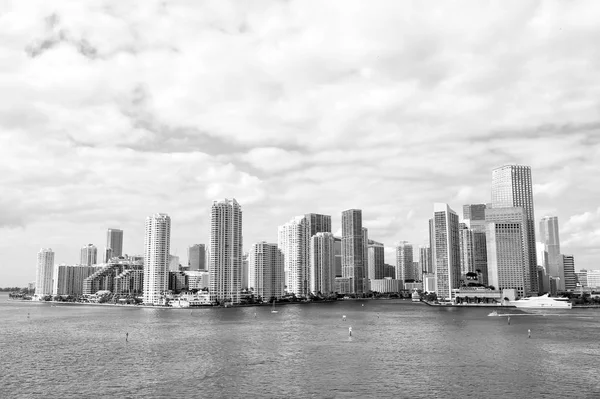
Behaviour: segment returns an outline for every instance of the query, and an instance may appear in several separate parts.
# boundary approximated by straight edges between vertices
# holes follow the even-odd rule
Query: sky
[[[386,244],[386,261],[393,264],[394,244],[401,239],[424,245],[434,202],[448,203],[461,217],[463,204],[490,202],[491,170],[506,164],[524,164],[532,168],[536,220],[546,215],[558,216],[562,252],[575,255],[576,269],[600,269],[600,23],[600,1],[250,1],[42,1],[0,0],[0,286],[24,286],[35,279],[36,254],[41,247],[54,249],[56,263],[79,263],[79,248],[89,243],[104,249],[108,227],[124,229],[124,253],[142,254],[145,217],[161,211],[172,217],[171,250],[186,264],[188,245],[208,242],[211,201],[235,197],[243,208],[244,250],[257,241],[277,242],[277,227],[298,215],[314,212],[332,215],[333,232],[340,230],[341,211],[359,207],[370,238]]]

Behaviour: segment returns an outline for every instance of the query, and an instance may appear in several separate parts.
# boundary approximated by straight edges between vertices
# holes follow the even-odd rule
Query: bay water
[[[276,314],[268,307],[170,309],[40,303],[9,300],[7,293],[0,293],[0,398],[174,398],[179,397],[244,398],[393,398],[600,398],[600,309],[576,309],[543,313],[504,308],[498,311],[502,316],[490,316],[491,308],[438,308],[403,300],[358,300],[278,306]],[[512,314],[509,325],[506,314]]]

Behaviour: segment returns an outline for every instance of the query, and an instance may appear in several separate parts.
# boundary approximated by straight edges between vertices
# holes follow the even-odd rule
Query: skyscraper
[[[301,296],[308,296],[310,288],[309,259],[309,231],[306,216],[297,216],[283,225],[278,227],[278,247],[284,253],[285,276],[287,288],[288,292]]]
[[[528,281],[530,285],[528,292],[538,292],[537,271],[537,263],[535,245],[535,222],[531,170],[529,166],[515,165],[507,165],[494,169],[492,173],[492,188],[491,192],[492,200],[492,208],[522,207],[526,218],[527,249],[529,277]]]
[[[319,232],[311,237],[310,258],[310,289],[312,293],[316,294],[320,293],[326,295],[333,292],[335,276],[335,240],[333,234],[329,232]]]
[[[252,286],[249,285],[249,253],[244,253],[242,259],[241,282],[241,290],[248,289]],[[282,277],[283,281],[282,286],[282,290],[285,285],[285,274],[283,274]]]
[[[558,284],[560,289],[565,289],[565,279],[560,248],[558,218],[555,216],[544,216],[539,223],[539,242],[543,244],[543,250],[546,256],[545,262],[546,260],[547,273],[549,276],[561,278],[560,279]]]
[[[111,257],[119,257],[123,255],[122,249],[123,247],[123,230],[109,228],[107,231],[107,235],[106,248],[111,248]],[[108,259],[105,261],[108,262]]]
[[[486,204],[467,204],[463,206],[463,221],[468,228],[471,228],[481,232],[485,232],[485,214]]]
[[[413,248],[412,244],[407,241],[400,241],[396,246],[396,279],[400,280],[403,285],[406,280],[415,280],[413,269]]]
[[[352,279],[351,288],[352,293],[362,295],[365,291],[365,286],[364,243],[364,237],[362,227],[362,211],[358,209],[350,209],[342,212],[342,275],[343,277]]]
[[[211,210],[210,255],[209,271],[210,275],[210,296],[213,301],[239,303],[240,299],[242,261],[243,253],[242,228],[242,212],[241,207],[235,199],[223,199],[225,200],[214,201]]]
[[[40,298],[46,295],[52,295],[53,285],[54,263],[54,253],[51,248],[41,248],[37,255],[36,277],[35,290],[35,297]]]
[[[273,298],[280,299],[283,294],[284,279],[283,281],[284,273],[283,254],[275,243],[267,243],[263,241],[253,244],[248,256],[248,285],[254,289],[255,296],[261,297],[263,301],[269,301]]]
[[[207,271],[206,264],[206,249],[205,244],[194,244],[188,248],[188,271]]]
[[[368,240],[368,267],[367,278],[371,280],[376,279],[383,279],[385,274],[384,265],[385,257],[384,250],[384,244],[372,240]]]
[[[89,266],[97,264],[97,248],[93,244],[89,244],[87,245],[82,247],[80,251],[80,264],[83,265]]]
[[[419,248],[419,261],[421,272],[422,274],[426,274],[433,273],[431,258],[431,250],[429,245],[420,245]]]
[[[146,218],[145,229],[143,279],[143,302],[147,304],[160,304],[163,297],[163,293],[168,290],[168,274],[170,257],[169,253],[170,249],[170,241],[171,219],[167,214],[161,213],[157,213]]]
[[[308,229],[307,235],[308,239],[320,232],[331,232],[331,216],[320,214],[310,213],[305,215],[306,221],[307,231]]]
[[[562,255],[562,259],[561,263],[563,267],[564,273],[564,290],[575,290],[577,283],[577,277],[575,273],[575,269],[574,256],[572,255]]]
[[[431,235],[431,251],[433,267],[436,281],[436,292],[438,297],[444,299],[451,299],[453,289],[459,288],[460,282],[460,251],[458,227],[458,216],[447,204],[439,203],[434,203],[434,218],[430,219]]]
[[[515,289],[520,297],[532,294],[530,280],[531,276],[529,264],[529,254],[527,229],[528,225],[525,212],[522,207],[511,207],[509,208],[496,208],[486,209],[486,220],[487,224],[486,239],[488,274],[488,283],[498,289]],[[535,277],[537,281],[538,275],[536,266]]]

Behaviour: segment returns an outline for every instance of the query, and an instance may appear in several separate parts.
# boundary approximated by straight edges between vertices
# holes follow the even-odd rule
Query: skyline
[[[393,264],[395,243],[408,240],[416,248],[426,242],[434,202],[446,203],[460,215],[463,204],[491,203],[491,173],[494,168],[511,163],[531,166],[538,242],[537,224],[545,216],[558,216],[562,253],[575,255],[575,269],[600,269],[600,186],[595,184],[600,154],[600,87],[596,71],[600,69],[599,3],[522,2],[506,5],[469,2],[435,5],[382,2],[370,4],[347,2],[343,10],[332,3],[265,2],[248,4],[221,2],[194,4],[149,1],[135,6],[107,1],[103,7],[68,2],[0,4],[0,35],[6,38],[0,68],[0,168],[0,277],[2,286],[23,285],[35,279],[36,254],[42,248],[53,248],[56,263],[77,264],[82,246],[92,243],[103,253],[107,228],[123,229],[123,253],[144,254],[144,218],[155,213],[168,213],[172,220],[171,252],[185,260],[188,246],[209,243],[211,201],[236,197],[244,212],[244,251],[257,241],[277,242],[277,228],[296,216],[311,213],[332,215],[332,232],[341,237],[341,211],[360,208],[369,238],[385,244],[385,262]]]

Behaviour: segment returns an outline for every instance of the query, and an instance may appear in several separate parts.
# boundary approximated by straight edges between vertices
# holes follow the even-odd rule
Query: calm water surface
[[[333,303],[279,306],[277,314],[271,314],[269,306],[226,309],[159,309],[48,304],[10,301],[5,293],[0,293],[0,398],[77,398],[100,397],[138,398],[202,397],[213,398],[261,397],[344,398],[357,397],[444,398],[596,398],[600,397],[600,309],[577,309],[546,314],[528,314],[513,308],[510,326],[506,317],[490,317],[490,308],[435,308],[403,301],[342,301]],[[347,332],[352,326],[352,338]]]

